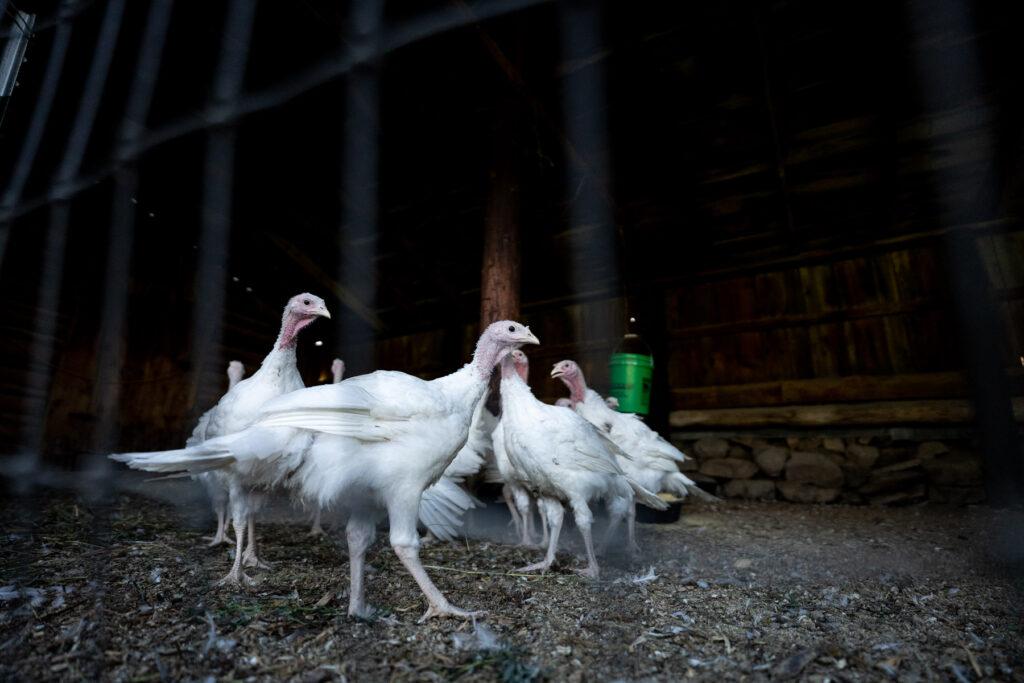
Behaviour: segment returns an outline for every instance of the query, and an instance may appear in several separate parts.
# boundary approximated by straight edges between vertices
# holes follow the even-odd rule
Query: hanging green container
[[[649,348],[639,335],[631,331],[626,334],[609,360],[610,378],[610,394],[619,401],[618,411],[645,415],[649,413],[650,399],[653,370],[653,358]],[[636,319],[631,317],[628,322],[627,330],[636,325]]]
[[[620,412],[633,413],[644,415],[649,413],[651,385],[653,370],[653,358],[649,355],[630,353],[614,353],[609,360],[610,376],[610,394],[618,399]]]

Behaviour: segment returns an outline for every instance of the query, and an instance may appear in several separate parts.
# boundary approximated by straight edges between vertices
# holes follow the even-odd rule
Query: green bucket
[[[609,360],[610,378],[610,394],[619,400],[619,412],[636,413],[645,416],[649,411],[650,397],[653,368],[653,358],[648,355],[629,353],[614,353]]]

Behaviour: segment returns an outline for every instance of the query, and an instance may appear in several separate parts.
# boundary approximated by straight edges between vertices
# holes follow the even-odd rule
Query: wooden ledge
[[[670,425],[675,428],[741,427],[746,428],[782,426],[803,427],[892,425],[915,424],[964,424],[974,420],[974,408],[968,400],[922,400],[886,401],[838,404],[683,410],[673,411],[670,415]],[[1024,398],[1014,398],[1013,411],[1017,421],[1024,421]]]

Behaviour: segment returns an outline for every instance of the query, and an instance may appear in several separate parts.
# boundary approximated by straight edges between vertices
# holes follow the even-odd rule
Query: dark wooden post
[[[520,318],[520,272],[519,217],[521,175],[520,154],[525,107],[523,92],[523,59],[524,37],[519,31],[513,35],[509,51],[505,51],[491,36],[481,31],[480,36],[484,46],[495,60],[505,80],[497,98],[495,109],[497,113],[492,133],[492,164],[489,176],[490,185],[485,206],[483,252],[482,259],[480,323],[482,327],[498,320]]]
[[[505,149],[506,145],[501,146],[490,175],[491,186],[488,194],[485,217],[481,283],[481,300],[480,317],[481,327],[497,320],[518,318],[520,313],[520,273],[518,207],[518,182],[512,150]]]

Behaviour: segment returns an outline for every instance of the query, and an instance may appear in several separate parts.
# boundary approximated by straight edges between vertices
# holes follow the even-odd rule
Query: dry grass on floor
[[[275,568],[259,572],[260,584],[249,592],[211,587],[211,582],[226,572],[230,559],[227,549],[205,549],[199,525],[183,523],[183,510],[134,495],[122,495],[109,505],[91,507],[64,494],[36,497],[31,506],[9,500],[1,510],[0,678],[5,680],[104,679],[139,681],[200,679],[385,680],[474,680],[745,679],[872,680],[881,679],[1024,680],[1021,585],[1011,578],[1016,565],[999,557],[1024,549],[1024,514],[985,509],[825,507],[738,503],[687,507],[679,524],[641,527],[642,560],[609,562],[599,582],[579,578],[570,570],[580,562],[567,551],[552,575],[521,577],[509,571],[537,558],[539,553],[485,541],[427,546],[421,553],[439,587],[458,605],[490,612],[477,626],[452,619],[416,624],[425,603],[381,536],[372,550],[368,597],[381,611],[375,619],[359,621],[346,617],[347,560],[331,540],[308,541],[300,518],[262,525],[265,555]],[[571,550],[576,531],[567,529]]]

